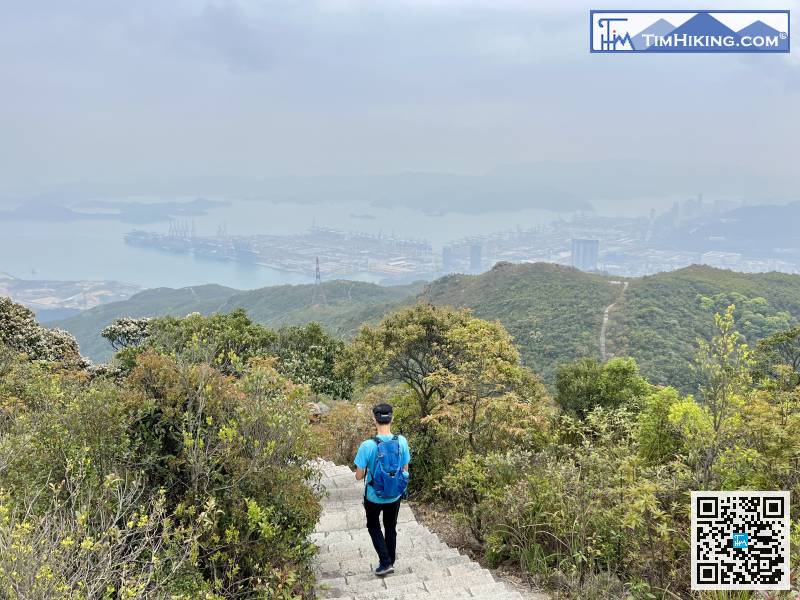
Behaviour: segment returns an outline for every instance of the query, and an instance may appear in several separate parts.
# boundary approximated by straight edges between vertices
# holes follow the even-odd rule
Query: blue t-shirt
[[[367,471],[365,482],[367,484],[371,481],[377,457],[377,444],[372,438],[361,443],[354,461],[356,466],[360,469]],[[400,447],[401,459],[401,468],[410,463],[410,452],[407,440],[404,436],[398,434],[398,442]],[[375,503],[389,503],[394,502],[400,498],[400,496],[393,498],[381,498],[377,496],[373,487],[369,485],[366,485],[366,496],[369,501]],[[378,437],[383,441],[390,441],[394,435],[379,435]],[[407,472],[403,471],[405,477],[409,476]]]

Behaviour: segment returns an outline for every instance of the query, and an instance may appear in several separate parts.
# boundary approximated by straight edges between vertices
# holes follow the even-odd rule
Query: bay
[[[271,285],[308,283],[314,281],[314,264],[309,264],[307,273],[289,273],[255,265],[199,259],[191,255],[170,254],[124,244],[124,234],[135,228],[167,233],[170,225],[168,221],[136,225],[108,219],[55,222],[36,220],[0,220],[0,271],[25,279],[82,280],[115,280],[146,287],[180,287],[212,283],[243,289],[251,289]],[[227,206],[212,209],[205,215],[183,220],[194,225],[197,235],[215,235],[222,229],[230,235],[289,234],[306,231],[313,225],[341,230],[428,240],[438,253],[442,246],[462,238],[505,230],[543,225],[555,219],[555,213],[536,209],[508,212],[501,211],[477,214],[450,213],[442,215],[433,215],[404,207],[384,208],[362,203],[323,203],[313,204],[271,203],[213,198],[230,201]],[[376,277],[366,273],[354,273],[349,278],[376,282]],[[128,198],[139,202],[162,201],[166,198]]]

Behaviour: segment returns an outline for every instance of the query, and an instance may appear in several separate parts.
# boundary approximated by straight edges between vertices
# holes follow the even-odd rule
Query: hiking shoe
[[[374,571],[375,575],[379,577],[383,577],[389,574],[394,573],[394,565],[390,565],[385,567],[380,566]]]

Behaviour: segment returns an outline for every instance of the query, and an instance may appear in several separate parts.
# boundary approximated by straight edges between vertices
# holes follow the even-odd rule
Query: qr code
[[[789,492],[771,491],[711,492],[691,492],[691,554],[692,590],[789,590],[790,511]]]

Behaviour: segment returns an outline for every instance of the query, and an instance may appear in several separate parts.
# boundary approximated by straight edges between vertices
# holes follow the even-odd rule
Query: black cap
[[[385,403],[381,403],[373,407],[373,413],[375,418],[378,423],[383,424],[387,424],[392,422],[393,409],[391,405]]]

